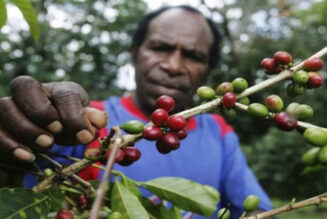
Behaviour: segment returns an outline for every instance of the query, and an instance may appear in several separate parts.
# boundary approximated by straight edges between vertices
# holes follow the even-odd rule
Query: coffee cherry
[[[116,154],[115,162],[117,162],[117,163],[123,160],[125,155],[125,154],[122,149],[118,149],[117,156]],[[106,164],[106,163],[109,158],[112,151],[112,149],[111,149],[107,150],[107,151],[105,155],[105,159],[101,160],[101,163]]]
[[[168,112],[165,110],[160,108],[158,109],[157,109],[153,112],[151,116],[151,120],[155,125],[160,127],[161,126],[162,126],[167,123],[168,119]]]
[[[169,149],[174,150],[178,149],[180,145],[180,142],[178,138],[174,133],[168,132],[162,137],[162,141],[164,145],[165,144]]]
[[[145,128],[144,129],[142,133],[142,137],[150,141],[154,141],[159,139],[163,136],[163,132],[162,131],[159,127],[155,126],[149,126]]]
[[[232,83],[228,82],[224,82],[222,83],[218,86],[216,90],[218,91],[216,92],[220,95],[223,95],[229,92],[233,92],[234,90]]]
[[[248,196],[247,196],[243,203],[243,207],[246,212],[250,212],[256,210],[258,207],[260,201],[258,197],[255,195],[250,195]]]
[[[286,65],[290,63],[291,61],[292,63],[292,56],[288,53],[285,51],[279,51],[275,53],[273,57],[275,62],[278,64]]]
[[[161,108],[167,110],[165,111],[170,112],[174,109],[175,105],[175,100],[171,97],[167,95],[163,95],[161,96],[157,99],[155,104],[157,108]]]
[[[57,215],[57,219],[72,219],[74,218],[73,213],[69,210],[65,209],[61,209],[63,210],[58,211]]]
[[[230,217],[231,212],[230,211],[228,208],[226,211],[226,208],[221,208],[218,213],[217,215],[217,219],[229,219]]]
[[[170,117],[169,116],[168,123],[169,128],[175,131],[178,131],[184,129],[186,125],[186,122],[183,116],[179,115],[174,115]]]
[[[322,59],[318,57],[314,57],[310,58],[305,61],[303,66],[305,70],[310,71],[316,71],[320,70],[323,66],[324,64]]]
[[[319,151],[317,155],[317,158],[318,162],[324,165],[327,165],[327,145],[326,145],[322,147]]]
[[[264,69],[268,69],[269,70],[275,68],[276,64],[274,59],[272,58],[265,58],[261,61],[261,65]]]
[[[310,149],[304,153],[301,159],[304,164],[308,166],[312,166],[316,164],[317,164],[318,160],[317,162],[317,156],[320,149],[320,147],[314,147]]]
[[[44,171],[45,175],[48,176],[49,176],[53,174],[53,170],[49,168],[46,168]]]
[[[309,76],[307,72],[302,70],[295,72],[293,76],[293,79],[295,83],[302,84],[306,84],[308,82],[309,78]]]
[[[142,122],[135,120],[132,120],[125,122],[121,127],[126,133],[131,134],[138,134],[142,132],[144,128],[144,124]]]
[[[141,157],[141,153],[139,149],[135,147],[126,147],[122,149],[124,153],[125,154],[124,159],[125,160],[133,162],[136,162]]]
[[[253,103],[251,104],[250,104],[248,108],[248,112],[250,115],[259,117],[264,118],[268,116],[269,116],[269,112],[266,106],[262,104],[258,103]]]
[[[308,87],[311,88],[317,88],[323,85],[324,79],[322,75],[318,73],[314,72],[309,72],[308,75],[309,73]]]
[[[118,162],[119,165],[124,166],[129,166],[134,163],[131,161],[129,161],[125,159],[121,160],[123,161]]]
[[[84,156],[86,159],[94,161],[100,158],[101,158],[102,153],[101,152],[100,148],[87,148],[84,153]]]
[[[87,199],[84,195],[80,195],[79,197],[78,195],[77,202],[78,206],[82,209],[86,208],[88,204],[88,200]]]
[[[283,100],[277,95],[271,95],[267,97],[266,96],[265,103],[265,104],[270,111],[274,112],[278,112],[282,110],[283,106]]]
[[[229,92],[225,94],[224,95],[222,99],[222,102],[224,106],[228,108],[233,107],[234,107],[237,100],[237,98],[235,94],[231,92]]]
[[[239,98],[237,102],[242,103],[240,104],[249,105],[250,103],[250,101],[248,97],[244,97],[240,99]]]
[[[304,104],[301,104],[299,107],[300,114],[298,115],[298,119],[301,120],[307,120],[313,117],[314,113],[313,109],[308,105]]]
[[[304,85],[298,84],[295,83],[293,87],[294,91],[295,94],[297,95],[301,95],[306,93],[306,87]]]
[[[187,136],[187,132],[185,128],[183,129],[173,133],[181,140],[185,139]]]
[[[264,69],[264,72],[269,75],[277,74],[281,72],[283,69],[280,67],[274,67],[276,68],[268,69]]]
[[[112,212],[108,217],[108,219],[121,219],[122,217],[121,213],[119,212]]]
[[[285,111],[290,115],[291,115],[295,118],[298,118],[301,112],[300,111],[300,104],[298,103],[293,102],[295,103],[290,103],[287,107]]]
[[[170,146],[169,148],[165,143],[164,144],[162,140],[158,140],[156,143],[156,147],[159,153],[160,152],[162,154],[169,154],[167,153],[171,152]]]
[[[234,90],[235,93],[240,93],[247,89],[248,88],[248,84],[246,80],[242,78],[237,78],[233,80],[232,83]]]
[[[295,91],[294,84],[293,83],[289,83],[287,86],[286,90],[287,94],[289,97],[293,97],[297,96],[297,93]]]
[[[196,92],[198,96],[202,99],[206,100],[210,100],[214,98],[215,96],[215,91],[211,88],[206,86],[202,86],[198,88]]]
[[[277,127],[281,129],[282,130],[286,131],[290,131],[296,128],[297,124],[297,120],[292,116],[285,112],[280,112],[278,113],[277,113],[274,119],[275,124],[276,122]]]
[[[303,134],[304,139],[309,143],[313,145],[319,146],[321,147],[327,144],[327,132],[321,128],[315,127],[310,127],[305,130]]]

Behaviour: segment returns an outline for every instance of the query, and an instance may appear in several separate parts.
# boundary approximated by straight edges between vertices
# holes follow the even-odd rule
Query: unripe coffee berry
[[[324,79],[322,75],[318,73],[314,72],[309,72],[308,75],[309,73],[308,87],[311,88],[317,88],[323,85]]]
[[[278,112],[282,110],[283,108],[283,100],[277,95],[271,95],[267,97],[266,96],[265,103],[265,104],[270,111],[273,112]]]
[[[301,120],[307,120],[313,117],[314,113],[313,109],[308,105],[304,104],[301,104],[299,107],[300,114],[299,112],[298,119]]]
[[[167,110],[165,111],[170,112],[174,109],[175,105],[175,100],[171,97],[167,95],[163,95],[159,97],[156,101],[156,103],[155,103],[157,108],[161,108]]]
[[[142,132],[144,128],[144,124],[141,122],[137,120],[132,120],[125,122],[121,127],[126,133],[131,134],[138,134]]]
[[[294,103],[290,103],[287,107],[285,111],[290,115],[291,115],[295,118],[298,118],[301,112],[300,105],[301,104],[297,103],[293,102]]]
[[[94,161],[100,158],[101,158],[102,153],[101,152],[100,148],[87,148],[84,153],[84,156],[86,159]]]
[[[121,213],[119,212],[112,212],[108,217],[108,219],[121,219],[122,217]]]
[[[224,82],[220,84],[217,88],[217,92],[219,95],[223,95],[229,92],[233,92],[234,90],[232,83],[228,82]]]
[[[186,122],[183,116],[179,115],[174,115],[170,117],[169,116],[168,123],[169,128],[175,131],[178,131],[184,129],[186,125]]]
[[[313,166],[318,163],[317,158],[317,156],[320,149],[320,147],[314,147],[310,149],[304,153],[301,159],[304,164],[308,166]]]
[[[169,149],[174,150],[178,149],[180,145],[180,142],[178,138],[175,134],[171,132],[167,132],[162,138],[163,145],[164,143]]]
[[[240,93],[247,89],[248,88],[248,84],[246,80],[242,78],[237,78],[233,80],[232,83],[234,90],[235,93]]]
[[[274,119],[274,121],[278,128],[282,129],[280,130],[289,131],[294,130],[297,126],[297,120],[292,116],[285,112],[280,112],[278,113],[277,113]]]
[[[261,66],[265,69],[271,69],[275,68],[276,64],[274,59],[272,58],[264,58],[261,62]]]
[[[215,91],[211,88],[206,86],[202,86],[198,88],[196,92],[198,96],[202,99],[206,100],[210,100],[214,98],[215,96]]]
[[[318,162],[324,165],[327,165],[327,145],[326,145],[320,149],[317,155],[317,158]]]
[[[125,154],[124,159],[125,160],[132,162],[138,161],[141,156],[141,153],[139,149],[135,147],[126,147],[122,149],[124,153]]]
[[[292,62],[292,56],[288,53],[285,51],[279,51],[275,53],[273,57],[275,62],[278,64],[286,65]]]
[[[248,196],[247,196],[243,203],[243,207],[246,212],[250,212],[256,210],[258,208],[260,200],[259,199],[256,195],[250,195]]]
[[[79,195],[81,196],[78,196],[77,201],[78,206],[83,209],[87,207],[88,203],[88,202],[87,198],[83,195]]]
[[[159,139],[163,136],[163,132],[162,131],[159,127],[155,126],[149,126],[145,128],[144,129],[142,133],[142,137],[150,141],[154,141]]]
[[[310,71],[316,71],[320,70],[323,66],[324,64],[322,59],[318,57],[314,57],[310,58],[305,61],[303,66],[305,70]]]
[[[250,115],[259,117],[264,118],[268,116],[269,116],[269,112],[266,106],[262,104],[258,103],[253,103],[251,104],[250,104],[248,108],[248,112]]]
[[[237,98],[235,94],[236,93],[229,92],[225,94],[224,95],[222,99],[222,103],[225,107],[230,108],[230,107],[234,107],[237,100]]]
[[[161,126],[162,126],[167,123],[168,119],[168,112],[165,110],[161,108],[157,109],[153,112],[151,116],[151,120],[155,125],[160,127]]]
[[[230,210],[225,208],[221,208],[218,213],[217,215],[217,219],[228,219],[230,218],[230,214],[231,214]]]
[[[316,127],[310,127],[306,129],[303,134],[304,139],[309,143],[313,145],[319,146],[321,147],[327,144],[327,131],[323,130],[322,128]]]
[[[300,84],[306,84],[308,82],[309,78],[309,76],[307,72],[302,70],[295,72],[293,78],[294,82]]]
[[[58,211],[57,215],[57,219],[72,219],[74,218],[73,213],[69,210],[65,209],[61,209],[63,210]]]
[[[250,101],[248,97],[244,97],[240,99],[239,98],[237,102],[242,103],[240,104],[249,105],[250,103]]]

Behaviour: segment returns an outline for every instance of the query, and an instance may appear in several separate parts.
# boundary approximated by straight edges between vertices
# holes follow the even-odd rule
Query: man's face
[[[207,23],[203,17],[197,14],[181,9],[171,9],[164,12],[152,20],[149,26],[146,38],[135,55],[134,64],[136,72],[136,81],[137,87],[135,100],[141,109],[147,112],[151,112],[155,107],[155,102],[158,97],[165,94],[174,98],[176,102],[176,109],[180,111],[190,102],[197,88],[201,83],[208,68],[209,49],[213,41],[213,36]]]

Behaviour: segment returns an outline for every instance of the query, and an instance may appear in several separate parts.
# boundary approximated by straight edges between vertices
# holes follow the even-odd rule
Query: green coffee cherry
[[[223,108],[223,111],[222,111],[224,115],[231,117],[235,117],[236,116],[236,112],[235,109],[229,108]]]
[[[289,97],[293,97],[297,96],[297,93],[295,91],[294,84],[293,83],[289,83],[287,86],[286,90],[287,94]]]
[[[247,89],[248,88],[248,84],[246,80],[242,78],[237,78],[233,80],[232,83],[234,90],[235,93],[240,93]]]
[[[210,100],[214,98],[215,96],[215,91],[211,88],[206,86],[202,86],[198,88],[196,94],[197,92],[197,95],[201,98],[205,100]]]
[[[250,101],[248,97],[244,97],[240,99],[236,102],[238,102],[245,105],[249,105],[250,103]]]
[[[314,147],[310,149],[303,154],[301,159],[304,164],[308,166],[313,166],[318,163],[317,156],[320,149],[320,147]]]
[[[306,93],[306,87],[304,85],[298,84],[294,84],[293,89],[294,89],[294,93],[297,95],[301,95]]]
[[[247,196],[243,203],[243,207],[246,212],[250,212],[256,210],[258,207],[260,201],[258,197],[255,195],[250,195],[248,196]]]
[[[284,105],[283,102],[283,100],[277,95],[271,95],[267,97],[266,96],[265,103],[265,104],[270,111],[273,112],[278,112],[282,110]]]
[[[45,168],[47,169],[44,169],[44,172],[46,176],[51,176],[49,175],[53,174],[53,170],[49,168]]]
[[[121,213],[119,212],[112,212],[108,217],[108,219],[121,219],[122,217]]]
[[[102,154],[100,148],[87,148],[84,153],[84,157],[89,160],[94,161],[100,158]]]
[[[224,95],[225,93],[232,92],[234,91],[234,87],[233,87],[232,83],[228,82],[224,82],[220,84],[217,88],[217,90],[216,88],[218,94],[220,95]]]
[[[300,106],[299,108],[300,104],[298,103],[294,103],[296,102],[289,104],[286,109],[285,111],[289,114],[293,116],[294,118],[298,118],[298,117],[300,114]]]
[[[300,115],[299,113],[298,119],[301,120],[307,120],[313,117],[314,113],[313,109],[308,105],[304,104],[301,104],[299,107]]]
[[[325,146],[323,145],[327,144],[327,132],[324,130],[320,128],[316,127],[309,127],[311,128],[307,128],[304,133],[303,136],[307,142],[313,145],[320,146]]]
[[[229,219],[230,217],[231,212],[230,211],[228,208],[226,211],[226,208],[221,208],[218,213],[217,215],[217,219]]]
[[[319,162],[324,165],[327,165],[327,145],[326,145],[322,147],[319,151],[317,155],[317,158],[318,162]]]
[[[121,127],[126,133],[131,134],[138,134],[142,132],[144,128],[144,124],[141,122],[137,120],[132,120],[125,122]]]
[[[309,76],[307,72],[303,70],[302,70],[295,72],[293,78],[294,82],[300,84],[304,85],[305,84],[308,82],[309,78]]]
[[[268,116],[269,116],[269,112],[266,106],[262,104],[258,103],[253,103],[249,105],[248,109],[248,113],[251,115],[260,117],[264,118]]]

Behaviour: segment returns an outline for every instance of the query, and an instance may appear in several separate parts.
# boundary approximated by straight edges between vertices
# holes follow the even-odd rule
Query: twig
[[[291,77],[293,75],[293,71],[296,71],[302,68],[304,61],[292,67],[290,70],[285,70],[279,74],[272,78],[266,80],[251,87],[250,87],[240,94],[239,98],[245,97],[262,90],[279,82],[286,79]],[[196,115],[212,111],[218,107],[220,103],[221,98],[218,98],[199,106],[177,113],[182,116],[187,119]],[[61,174],[69,176],[81,170],[95,162],[96,161],[91,161],[84,158],[77,162],[67,167],[63,168]],[[55,178],[53,174],[33,188],[34,191],[41,192],[51,188],[52,185]],[[122,142],[121,142],[119,147],[123,147],[128,145],[141,139],[142,137],[140,133],[136,135],[125,135]],[[315,54],[310,57],[321,57],[327,54],[327,46]],[[109,148],[112,148],[114,146],[114,142],[110,140]],[[301,121],[299,124],[302,125]]]
[[[92,208],[90,212],[90,219],[95,219],[99,218],[99,215],[105,192],[107,191],[108,181],[110,177],[111,171],[113,167],[118,150],[120,146],[123,141],[123,137],[121,131],[119,127],[113,127],[112,130],[115,130],[117,136],[114,139],[114,145],[112,149],[111,153],[106,165],[106,169],[105,170],[100,184],[96,192],[96,197],[93,203]]]
[[[246,217],[243,219],[259,219],[271,217],[275,215],[282,214],[280,213],[291,211],[295,209],[301,208],[313,205],[319,205],[323,202],[327,202],[327,193],[323,193],[323,194],[307,199],[297,203],[291,204],[286,205],[279,208],[257,214]]]

